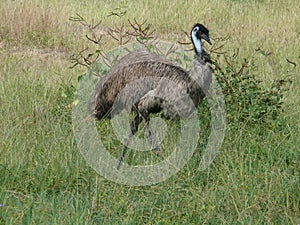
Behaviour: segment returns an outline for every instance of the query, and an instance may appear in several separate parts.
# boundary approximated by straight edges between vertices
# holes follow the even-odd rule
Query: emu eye
[[[199,27],[195,27],[193,30],[193,32],[197,32],[199,29]]]

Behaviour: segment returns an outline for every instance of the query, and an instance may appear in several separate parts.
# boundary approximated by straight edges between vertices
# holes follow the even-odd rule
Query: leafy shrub
[[[288,80],[274,80],[270,87],[265,87],[259,79],[255,75],[244,70],[242,65],[241,69],[237,73],[229,66],[225,67],[225,69],[220,70],[215,73],[218,81],[224,93],[227,110],[227,116],[230,121],[236,121],[261,122],[266,122],[277,119],[282,109],[284,89],[284,84]]]
[[[255,74],[249,72],[253,66],[246,60],[240,65],[233,66],[235,62],[229,62],[226,59],[226,63],[221,68],[220,64],[215,70],[215,74],[224,94],[227,110],[227,117],[230,123],[239,121],[251,123],[263,122],[266,123],[277,119],[282,111],[284,90],[285,91],[284,84],[289,81],[283,79],[279,80],[274,80],[270,87],[265,87]],[[240,69],[233,68],[235,67]]]

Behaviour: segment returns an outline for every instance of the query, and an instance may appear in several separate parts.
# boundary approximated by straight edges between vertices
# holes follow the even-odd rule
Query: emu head
[[[195,50],[196,54],[200,56],[201,56],[202,52],[202,45],[201,40],[203,39],[209,43],[210,45],[212,44],[209,37],[209,30],[203,25],[198,23],[194,25],[191,32],[191,39],[193,43]]]

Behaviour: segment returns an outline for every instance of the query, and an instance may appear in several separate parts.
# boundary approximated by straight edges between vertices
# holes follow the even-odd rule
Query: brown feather
[[[147,93],[152,90],[152,96],[155,92],[157,96],[159,96],[167,98],[167,96],[174,96],[172,97],[168,97],[171,102],[168,106],[164,104],[165,107],[169,107],[169,110],[165,110],[165,116],[170,118],[172,114],[177,114],[170,108],[170,104],[175,102],[177,97],[179,98],[178,94],[170,92],[172,90],[166,90],[166,87],[169,81],[172,83],[177,85],[177,92],[180,90],[189,95],[196,107],[200,103],[205,96],[205,92],[207,88],[202,90],[198,84],[209,87],[211,79],[211,68],[210,63],[206,63],[203,59],[197,56],[194,63],[194,67],[189,72],[174,64],[168,60],[162,57],[144,50],[139,50],[131,53],[122,58],[117,65],[113,66],[106,76],[102,78],[96,86],[91,103],[91,113],[98,119],[102,119],[106,117],[110,118],[112,107],[118,95],[125,87],[127,85],[140,79],[139,83],[135,83],[122,92],[122,97],[117,99],[119,103],[118,106],[119,110],[126,107],[126,105],[134,106],[132,103],[128,105],[128,99],[132,99],[134,94],[134,99],[140,99],[144,101],[147,96]],[[143,107],[149,108],[142,114],[152,113],[150,106],[145,107],[144,103],[140,103],[138,108],[143,111]],[[161,101],[156,98],[157,104],[151,103],[153,108],[162,109]],[[203,73],[207,74],[205,78]],[[148,77],[152,79],[143,79]],[[164,77],[164,81],[160,79]],[[150,104],[149,99],[147,104]]]

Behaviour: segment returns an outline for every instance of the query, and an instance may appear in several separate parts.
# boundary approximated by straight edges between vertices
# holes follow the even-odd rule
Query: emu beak
[[[202,34],[201,37],[205,40],[211,45],[212,45],[212,44],[209,37],[205,34]]]

